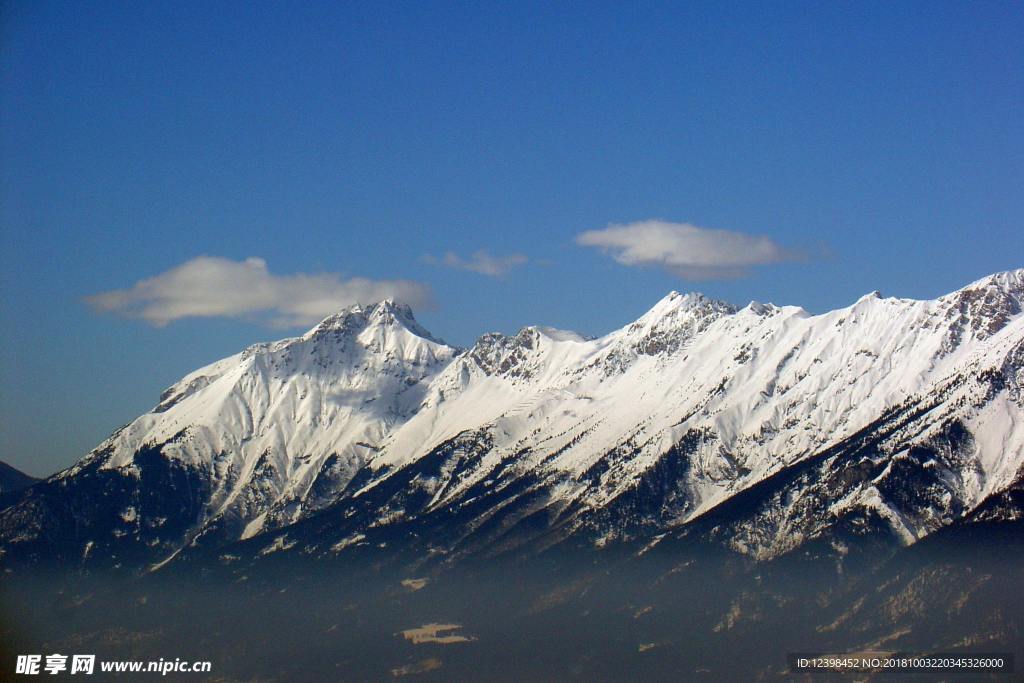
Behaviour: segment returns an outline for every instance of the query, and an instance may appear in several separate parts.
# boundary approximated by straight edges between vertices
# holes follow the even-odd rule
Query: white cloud
[[[478,250],[470,257],[465,259],[450,251],[441,258],[428,254],[423,256],[423,261],[432,265],[443,266],[456,269],[469,271],[493,277],[500,277],[506,275],[513,269],[527,263],[528,259],[525,255],[516,253],[504,256],[492,256],[485,250]]]
[[[703,228],[686,223],[676,223],[659,220],[647,220],[622,225],[614,224],[605,229],[587,231],[577,235],[576,242],[583,246],[600,248],[621,264],[631,266],[657,266],[686,279],[695,280],[730,279],[746,275],[752,266],[801,259],[800,254],[783,248],[766,236],[749,234],[727,230]]]
[[[278,327],[291,327],[311,325],[342,308],[355,303],[371,303],[387,298],[397,299],[415,307],[431,304],[430,290],[424,284],[402,280],[373,280],[362,278],[343,279],[336,273],[276,275],[269,272],[263,259],[254,257],[239,261],[219,257],[199,256],[153,277],[139,281],[129,289],[114,290],[87,297],[86,302],[95,310],[143,320],[155,326],[163,326],[172,321],[188,317],[222,317],[257,319]]]

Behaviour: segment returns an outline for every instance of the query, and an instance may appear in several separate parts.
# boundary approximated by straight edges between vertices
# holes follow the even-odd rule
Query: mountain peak
[[[650,323],[667,318],[673,318],[683,313],[692,312],[699,314],[728,314],[735,313],[737,308],[730,303],[710,298],[699,292],[691,292],[683,294],[673,290],[663,298],[637,321],[637,323]]]
[[[328,333],[358,334],[368,327],[403,330],[416,336],[438,344],[445,344],[442,340],[438,339],[418,323],[410,306],[392,298],[388,298],[368,305],[359,303],[353,304],[327,317],[303,335],[303,339],[308,339]]]
[[[679,348],[689,339],[705,330],[709,325],[722,316],[734,314],[738,309],[731,304],[710,298],[696,292],[684,294],[672,291],[636,321],[625,328],[627,337],[632,340],[629,344],[636,352],[646,355],[656,355]]]
[[[388,298],[366,308],[366,316],[373,324],[386,325],[401,325],[418,336],[433,340],[431,334],[419,325],[410,306],[404,303]]]
[[[966,333],[976,338],[983,339],[999,332],[1016,316],[1024,310],[1024,268],[992,274],[938,299],[945,308],[946,317],[950,322],[950,336],[947,346],[953,348]]]
[[[863,303],[882,299],[883,297],[879,290],[874,290],[861,296],[855,303],[855,305]]]
[[[986,276],[975,281],[962,288],[961,292],[970,290],[989,289],[996,289],[1019,296],[1024,295],[1024,268],[1017,269],[999,272]]]

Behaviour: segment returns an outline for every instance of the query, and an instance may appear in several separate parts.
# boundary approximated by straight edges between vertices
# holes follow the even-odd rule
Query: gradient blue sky
[[[290,334],[249,318],[185,318],[161,327],[92,310],[84,297],[127,288],[205,254],[237,261],[259,256],[274,275],[338,273],[340,278],[407,279],[431,288],[436,306],[417,315],[437,336],[467,346],[481,333],[541,323],[599,335],[639,316],[671,289],[700,291],[741,304],[753,299],[803,306],[814,313],[848,304],[867,291],[929,299],[991,272],[1024,266],[1024,5],[1018,2],[552,3],[65,3],[12,1],[0,4],[0,330],[0,458],[38,476],[68,465],[114,429],[155,404],[159,392],[188,371],[253,343]],[[695,282],[662,268],[623,265],[601,250],[577,244],[580,233],[653,218],[762,236],[803,258],[751,268],[746,277]],[[462,263],[478,250],[527,260],[498,278],[446,266]]]

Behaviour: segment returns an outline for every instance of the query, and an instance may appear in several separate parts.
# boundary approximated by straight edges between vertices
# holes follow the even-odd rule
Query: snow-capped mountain
[[[515,335],[486,334],[468,351],[445,345],[419,326],[409,308],[389,301],[339,312],[300,337],[258,345],[192,373],[166,391],[155,408],[119,430],[76,465],[37,486],[0,515],[0,542],[6,562],[46,560],[152,567],[209,551],[226,558],[289,551],[328,558],[370,547],[455,559],[481,554],[537,552],[562,542],[600,548],[623,542],[659,543],[696,533],[760,560],[818,543],[844,553],[852,538],[873,533],[906,545],[958,520],[1021,482],[1024,462],[1024,269],[990,276],[936,300],[920,301],[867,295],[849,307],[815,316],[797,307],[752,303],[740,309],[696,294],[671,293],[635,322],[595,340],[551,328],[527,327]]]

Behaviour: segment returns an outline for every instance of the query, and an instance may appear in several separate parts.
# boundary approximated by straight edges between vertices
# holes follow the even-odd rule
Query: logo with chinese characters
[[[69,656],[60,654],[43,655],[34,654],[30,655],[17,655],[15,674],[32,675],[44,673],[53,675],[69,671],[70,674],[93,674],[95,665],[95,655],[87,655],[77,654],[70,656],[70,671],[69,667]]]

